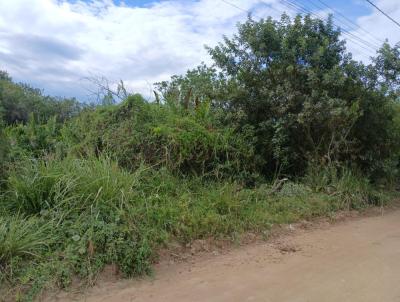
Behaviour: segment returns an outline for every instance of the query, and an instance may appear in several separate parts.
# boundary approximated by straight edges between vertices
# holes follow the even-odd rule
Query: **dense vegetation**
[[[147,101],[137,94],[130,94],[121,102],[111,102],[113,93],[106,93],[107,102],[89,106],[72,99],[59,99],[46,96],[24,84],[17,84],[3,71],[0,76],[0,294],[6,299],[31,300],[46,287],[68,287],[74,275],[91,284],[106,264],[115,264],[124,277],[148,273],[159,249],[174,240],[186,245],[195,239],[211,237],[236,239],[245,231],[265,234],[272,225],[330,214],[337,210],[382,204],[390,198],[398,177],[400,121],[399,95],[400,73],[400,46],[384,45],[369,65],[354,61],[347,52],[339,31],[332,23],[300,16],[292,20],[284,15],[280,21],[268,19],[257,22],[251,19],[238,26],[238,33],[232,38],[226,38],[209,52],[215,62],[213,66],[202,65],[168,81],[156,84],[155,101]]]

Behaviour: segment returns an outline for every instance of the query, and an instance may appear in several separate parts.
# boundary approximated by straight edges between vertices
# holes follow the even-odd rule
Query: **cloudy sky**
[[[151,94],[151,86],[154,82],[168,79],[172,74],[180,74],[204,61],[210,61],[203,45],[213,46],[221,39],[222,35],[231,35],[235,30],[235,24],[246,19],[247,11],[252,13],[255,19],[270,16],[277,17],[284,11],[290,14],[296,14],[296,8],[287,4],[287,0],[139,0],[94,0],[90,1],[64,0],[0,0],[0,69],[5,70],[17,81],[22,81],[43,89],[47,94],[71,97],[74,96],[83,101],[87,100],[90,85],[84,78],[90,76],[105,76],[113,83],[123,79],[131,91],[141,92],[148,98]],[[335,23],[346,30],[344,37],[348,40],[348,48],[357,59],[366,61],[386,37],[392,43],[400,42],[400,28],[390,21],[364,0],[290,0],[321,17],[333,12],[336,17]],[[400,0],[371,0],[395,19],[400,21]]]

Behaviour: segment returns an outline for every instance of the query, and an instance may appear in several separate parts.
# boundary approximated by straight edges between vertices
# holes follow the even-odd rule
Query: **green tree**
[[[186,107],[186,109],[196,107],[205,102],[212,102],[220,98],[220,95],[222,91],[222,75],[217,73],[215,68],[209,67],[203,63],[196,68],[187,71],[185,75],[173,75],[170,81],[165,81],[154,84],[156,88],[155,93],[156,99],[160,100],[160,97],[164,102],[175,103],[175,105]]]
[[[391,47],[389,43],[385,42],[379,50],[377,56],[373,60],[373,64],[369,67],[370,77],[375,82],[372,82],[386,94],[389,95],[399,101],[400,93],[400,42],[393,47]]]
[[[57,98],[44,95],[40,89],[33,88],[27,84],[19,83],[15,83],[7,73],[3,71],[0,71],[0,114],[7,125],[18,123],[27,123],[30,116],[41,122],[47,122],[51,117],[56,116],[59,122],[61,122],[79,113],[83,106],[83,105],[73,98],[71,99]]]
[[[262,172],[269,174],[279,169],[286,173],[295,174],[303,173],[309,162],[349,162],[365,168],[373,166],[373,162],[386,160],[392,150],[393,138],[390,132],[392,120],[391,109],[386,96],[375,89],[370,89],[371,77],[365,66],[352,60],[351,55],[346,52],[345,43],[340,37],[340,32],[334,25],[331,18],[327,21],[298,16],[293,20],[284,14],[279,22],[270,18],[256,22],[250,18],[245,23],[238,26],[238,33],[231,39],[225,37],[223,42],[213,48],[208,48],[216,65],[224,73],[226,90],[230,92],[222,102],[222,106],[232,112],[243,112],[241,126],[252,125],[257,135],[256,150],[264,162]]]

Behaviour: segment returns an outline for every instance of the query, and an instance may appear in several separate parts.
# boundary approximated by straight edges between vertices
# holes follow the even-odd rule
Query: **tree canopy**
[[[200,67],[182,76],[173,78],[169,85],[164,83],[164,91],[179,93],[176,87],[180,87],[182,96],[189,95],[189,86],[196,94],[192,101],[200,94],[213,102],[214,106],[224,110],[238,126],[238,130],[251,126],[254,130],[256,139],[255,148],[263,174],[268,175],[277,170],[294,175],[303,174],[310,162],[322,163],[333,162],[350,164],[372,174],[383,168],[382,163],[387,162],[398,147],[394,117],[399,88],[399,53],[398,46],[391,48],[386,42],[369,65],[355,61],[347,51],[339,29],[334,26],[331,18],[325,21],[305,16],[298,16],[293,20],[284,14],[279,22],[270,18],[257,21],[250,18],[245,23],[238,25],[238,33],[231,38],[226,37],[215,47],[208,48],[215,65],[211,68]],[[198,86],[207,87],[204,93]]]

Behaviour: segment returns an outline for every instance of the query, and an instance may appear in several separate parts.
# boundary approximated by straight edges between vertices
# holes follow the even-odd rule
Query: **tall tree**
[[[233,112],[244,111],[242,125],[253,125],[257,134],[256,148],[264,162],[264,173],[270,173],[278,168],[288,173],[302,173],[310,161],[328,162],[346,161],[365,166],[388,157],[391,149],[387,146],[393,142],[389,130],[392,119],[387,98],[377,90],[367,88],[370,77],[365,66],[352,60],[351,55],[346,52],[345,43],[340,37],[340,30],[335,28],[331,17],[326,22],[309,16],[298,16],[293,20],[284,14],[279,22],[270,18],[259,21],[249,19],[238,27],[238,33],[232,38],[225,37],[223,42],[209,51],[217,67],[221,69],[225,77],[225,85],[235,92],[230,94],[223,104]],[[366,127],[370,128],[367,134]]]

